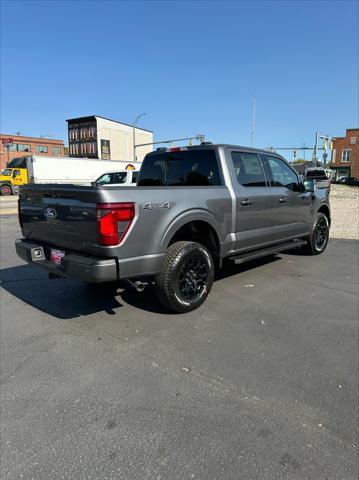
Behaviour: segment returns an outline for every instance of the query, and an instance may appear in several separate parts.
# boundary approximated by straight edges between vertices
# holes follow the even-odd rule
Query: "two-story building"
[[[64,156],[64,144],[63,140],[15,135],[4,134],[0,134],[0,170],[4,169],[7,162],[13,158],[33,155],[54,156]]]
[[[359,179],[359,128],[354,128],[352,129],[346,129],[346,133],[345,137],[339,137],[334,139],[330,166],[331,170],[335,171],[335,179],[345,176],[346,177],[355,177]]]

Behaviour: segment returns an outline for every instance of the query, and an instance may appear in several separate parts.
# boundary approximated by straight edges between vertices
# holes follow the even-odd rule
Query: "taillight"
[[[18,219],[21,230],[23,227],[21,215],[21,212],[20,199],[18,199]]]
[[[96,210],[99,240],[100,244],[108,246],[118,245],[124,238],[135,216],[135,208],[134,203],[105,203],[101,204],[96,204]]]
[[[187,150],[187,148],[183,147],[171,147],[167,149],[167,151],[172,152],[178,152],[183,150]]]

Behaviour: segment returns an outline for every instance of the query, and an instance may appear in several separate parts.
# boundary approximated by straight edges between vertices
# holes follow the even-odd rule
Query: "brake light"
[[[18,199],[18,219],[21,230],[23,227],[23,225],[21,216],[21,212],[20,199]]]
[[[108,246],[119,245],[128,231],[135,216],[135,208],[134,203],[130,203],[105,203],[96,205],[96,211],[99,240],[100,244]]]

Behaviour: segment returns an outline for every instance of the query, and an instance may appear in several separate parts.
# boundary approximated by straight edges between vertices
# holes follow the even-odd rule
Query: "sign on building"
[[[13,138],[2,138],[1,140],[4,147],[9,147],[13,145]]]
[[[101,139],[101,158],[106,160],[110,160],[111,158],[110,145],[110,141],[108,140]]]

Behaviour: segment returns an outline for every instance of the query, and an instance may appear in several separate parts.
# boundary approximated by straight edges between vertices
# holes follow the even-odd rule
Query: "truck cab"
[[[28,177],[26,168],[10,168],[10,167],[3,170],[0,175],[0,192],[2,196],[17,194],[19,186],[24,185],[28,183]]]

